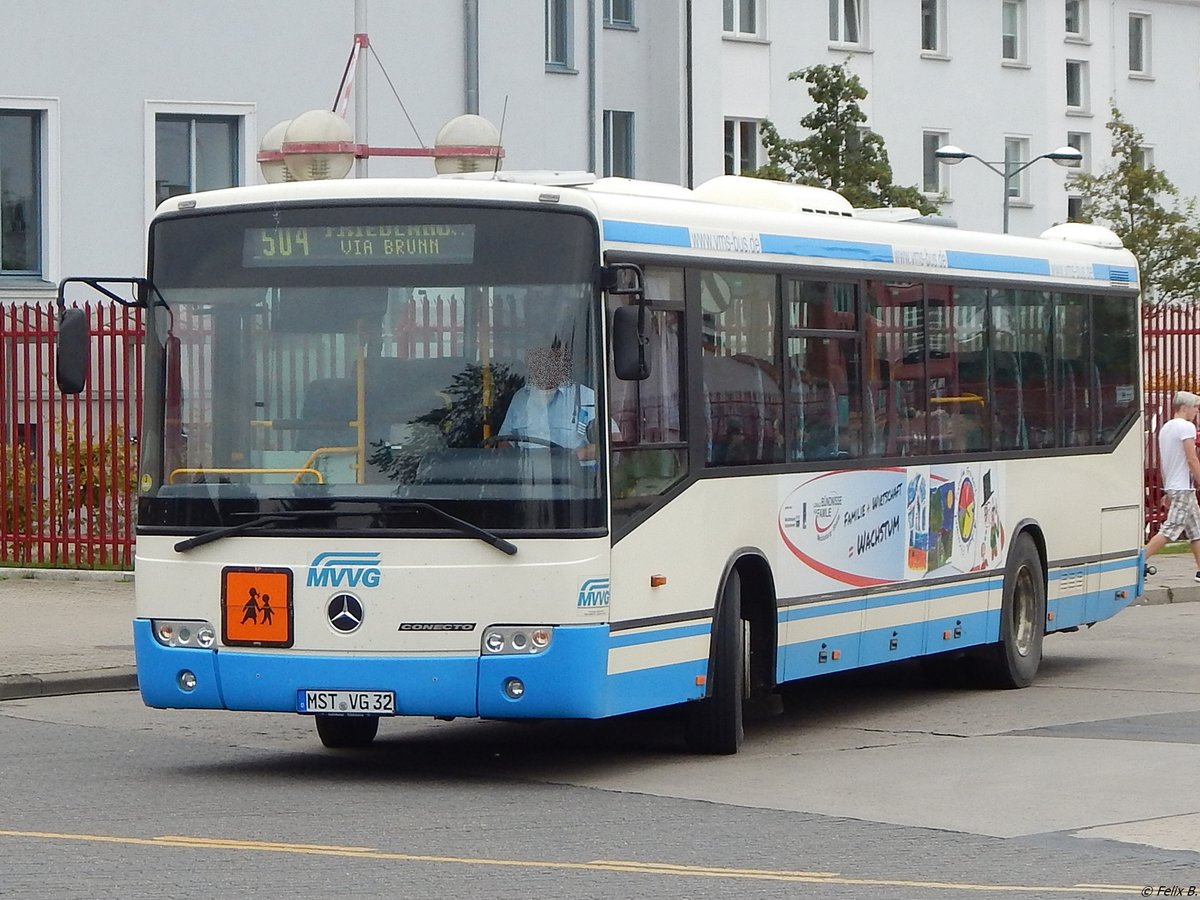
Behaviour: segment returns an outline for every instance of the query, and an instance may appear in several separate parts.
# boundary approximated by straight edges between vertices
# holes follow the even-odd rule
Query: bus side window
[[[701,371],[704,388],[704,410],[706,438],[706,465],[719,466],[778,462],[783,460],[782,410],[783,404],[779,362],[777,358],[776,276],[744,273],[705,272],[701,274],[701,303],[703,310]]]
[[[683,273],[678,269],[645,269],[646,293],[651,300],[646,321],[652,367],[650,377],[643,381],[622,381],[613,372],[609,355],[608,395],[614,527],[620,528],[621,524],[651,505],[653,499],[684,477],[688,466],[685,417],[686,401],[682,378]],[[629,297],[619,296],[609,298],[609,309],[631,302]]]

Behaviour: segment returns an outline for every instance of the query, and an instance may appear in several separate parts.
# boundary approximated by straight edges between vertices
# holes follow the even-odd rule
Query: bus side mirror
[[[612,344],[613,366],[617,378],[627,381],[643,381],[651,375],[651,362],[647,350],[649,341],[642,332],[641,323],[644,319],[644,314],[640,306],[624,306],[616,308],[613,312],[612,329]]]
[[[84,310],[75,308],[62,310],[58,328],[56,351],[56,379],[59,389],[65,394],[80,394],[85,388],[90,367],[90,337],[88,315]]]

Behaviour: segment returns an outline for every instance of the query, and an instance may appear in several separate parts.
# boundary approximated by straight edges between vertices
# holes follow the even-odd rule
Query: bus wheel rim
[[[1027,567],[1022,567],[1018,573],[1014,587],[1013,602],[1013,640],[1014,648],[1021,657],[1028,657],[1033,649],[1034,637],[1034,617],[1035,593],[1032,576]]]

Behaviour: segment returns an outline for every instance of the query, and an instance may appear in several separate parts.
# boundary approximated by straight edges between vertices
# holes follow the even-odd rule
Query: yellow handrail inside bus
[[[296,478],[292,483],[299,483],[300,475],[309,470],[315,468],[317,462],[322,456],[353,455],[357,456],[360,451],[358,446],[352,447],[321,447],[313,450],[301,469],[299,470]],[[324,483],[323,480],[319,483]]]
[[[168,484],[176,484],[176,476],[187,475],[232,474],[296,474],[296,482],[302,475],[313,475],[318,484],[324,484],[324,478],[321,472],[317,469],[306,466],[304,467],[269,468],[241,467],[201,468],[177,468],[168,475]]]
[[[978,395],[968,393],[959,396],[941,397],[930,397],[929,402],[934,405],[962,404],[977,403],[982,407],[985,405],[985,399]]]

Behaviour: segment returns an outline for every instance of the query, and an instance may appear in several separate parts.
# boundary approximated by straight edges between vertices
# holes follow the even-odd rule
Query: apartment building
[[[372,47],[360,59],[355,91],[368,91],[357,139],[374,147],[429,147],[442,123],[462,113],[479,113],[503,128],[504,167],[590,171],[691,185],[764,162],[758,135],[764,118],[796,138],[810,103],[802,83],[789,81],[789,73],[816,63],[847,63],[867,88],[868,125],[884,137],[898,183],[918,185],[964,227],[999,230],[1006,198],[1013,233],[1035,234],[1073,213],[1064,169],[1040,160],[1009,180],[972,159],[949,169],[932,156],[937,147],[951,143],[1002,169],[1070,143],[1093,171],[1108,161],[1107,113],[1113,101],[1146,136],[1146,154],[1188,195],[1200,194],[1194,155],[1200,134],[1200,0],[457,0],[204,0],[6,0],[0,8],[0,303],[48,299],[64,275],[138,273],[144,268],[144,229],[158,201],[177,192],[259,182],[255,153],[267,129],[308,109],[332,107],[355,34],[363,22]],[[433,174],[429,159],[372,157],[370,176]]]

